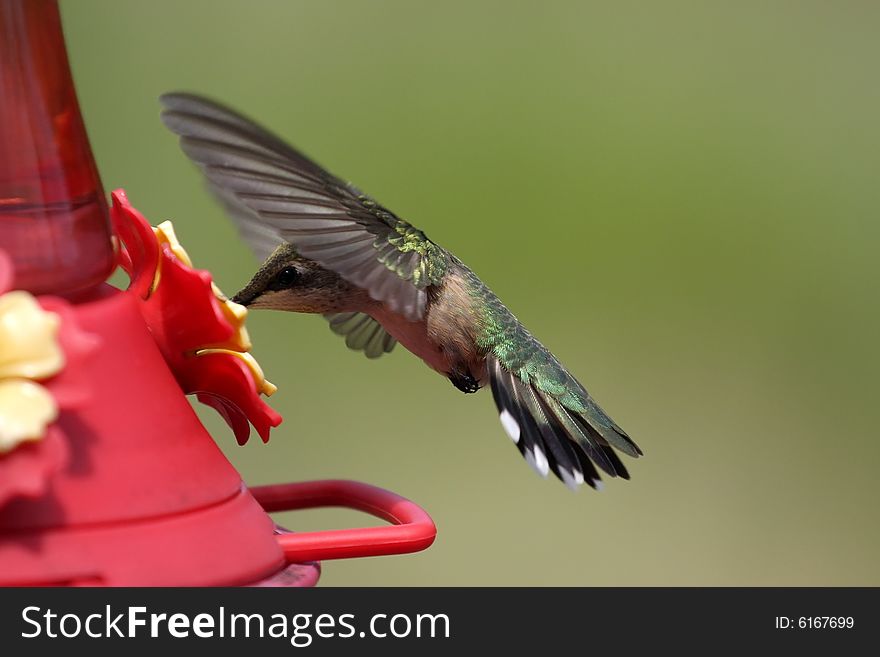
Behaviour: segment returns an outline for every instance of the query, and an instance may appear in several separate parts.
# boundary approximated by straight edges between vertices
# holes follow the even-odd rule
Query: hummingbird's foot
[[[465,393],[475,393],[480,389],[480,385],[478,381],[468,373],[462,373],[453,371],[448,377],[455,387]]]

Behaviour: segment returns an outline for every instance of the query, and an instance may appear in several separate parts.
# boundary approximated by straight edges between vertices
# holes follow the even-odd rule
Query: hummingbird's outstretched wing
[[[256,214],[237,200],[235,196],[214,185],[208,183],[208,189],[233,220],[241,236],[250,247],[254,254],[261,262],[265,261],[284,240],[275,229],[262,222]]]
[[[396,339],[386,332],[380,323],[366,313],[356,312],[345,312],[323,315],[329,322],[331,330],[338,335],[344,336],[346,344],[352,350],[363,351],[367,358],[376,358],[391,351],[397,343]]]
[[[255,245],[255,250],[264,251],[267,238],[274,231],[279,241],[291,242],[300,254],[333,271],[411,321],[424,318],[428,287],[439,284],[448,268],[449,255],[421,232],[348,183],[331,174],[274,135],[244,116],[205,98],[185,93],[170,93],[162,96],[164,124],[173,132],[179,135],[182,149],[199,166],[220,197],[249,211],[231,213],[243,236]]]
[[[367,357],[373,359],[392,351],[397,342],[391,335],[387,333],[380,323],[365,313],[347,312],[349,313],[324,314],[332,331],[346,338],[346,346],[355,351],[363,351]],[[257,257],[262,261],[266,260],[283,240],[274,229],[262,222],[257,215],[237,201],[234,196],[210,184],[209,189],[237,225],[240,233]]]

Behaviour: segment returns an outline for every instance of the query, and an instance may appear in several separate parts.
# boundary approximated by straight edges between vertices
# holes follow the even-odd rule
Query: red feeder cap
[[[56,0],[0,0],[0,246],[13,259],[15,274],[14,288],[40,293],[66,294],[89,288],[105,280],[115,265],[106,200],[80,113],[68,61]]]

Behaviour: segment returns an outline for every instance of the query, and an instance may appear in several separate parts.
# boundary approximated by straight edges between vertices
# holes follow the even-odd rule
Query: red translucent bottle
[[[81,116],[67,58],[57,0],[0,0],[0,247],[12,258],[15,269],[15,288],[41,293],[69,295],[87,290],[105,280],[115,265],[107,204]]]

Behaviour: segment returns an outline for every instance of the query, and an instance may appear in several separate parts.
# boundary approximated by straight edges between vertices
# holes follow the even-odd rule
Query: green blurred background
[[[241,449],[211,410],[199,411],[233,463],[251,484],[329,477],[361,479],[399,492],[429,509],[440,530],[434,547],[419,555],[324,563],[324,585],[880,585],[878,386],[880,316],[877,293],[880,190],[879,5],[865,2],[568,2],[255,2],[66,0],[60,3],[81,103],[106,188],[125,186],[133,203],[155,223],[171,218],[189,254],[231,294],[257,266],[159,120],[157,95],[176,88],[207,93],[255,116],[344,178],[349,178],[469,263],[538,337],[557,354],[646,452],[631,465],[632,482],[611,481],[601,495],[586,489],[577,494],[531,473],[498,424],[490,393],[466,397],[401,348],[374,363],[348,350],[319,317],[253,312],[248,323],[259,361],[280,390],[271,402],[286,418],[267,446],[254,439]],[[355,512],[327,511],[281,515],[281,521],[297,530],[369,524]]]

